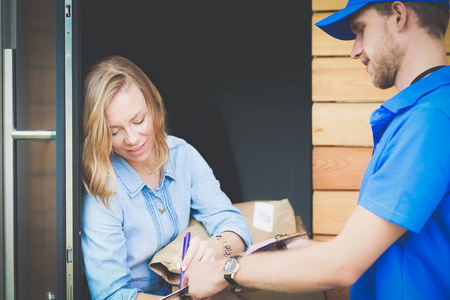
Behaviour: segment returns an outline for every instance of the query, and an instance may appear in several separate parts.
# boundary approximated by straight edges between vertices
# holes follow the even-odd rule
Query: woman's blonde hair
[[[112,136],[105,115],[105,110],[122,87],[134,84],[141,90],[147,103],[153,122],[153,129],[155,136],[155,143],[153,151],[152,164],[155,170],[161,170],[169,160],[169,149],[165,139],[166,135],[165,124],[165,111],[161,96],[146,74],[136,65],[128,59],[118,56],[110,56],[100,61],[90,68],[85,80],[83,92],[84,98],[83,128],[82,163],[82,180],[87,191],[103,202],[105,206],[109,208],[109,198],[114,195],[115,176],[111,161],[112,149]]]

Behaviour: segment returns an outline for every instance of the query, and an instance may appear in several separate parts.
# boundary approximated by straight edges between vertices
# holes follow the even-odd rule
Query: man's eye
[[[364,27],[360,27],[362,28],[358,28],[360,29],[358,30],[357,35],[362,35],[364,32]]]
[[[351,29],[355,35],[359,35],[363,33],[364,30],[364,26],[358,25],[353,25]]]

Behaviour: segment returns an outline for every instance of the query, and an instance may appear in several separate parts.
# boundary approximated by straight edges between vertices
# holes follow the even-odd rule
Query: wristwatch
[[[230,284],[236,286],[240,286],[235,282],[234,277],[235,275],[239,269],[240,265],[239,262],[240,256],[232,256],[232,257],[228,259],[225,263],[223,267],[223,275],[225,280]]]

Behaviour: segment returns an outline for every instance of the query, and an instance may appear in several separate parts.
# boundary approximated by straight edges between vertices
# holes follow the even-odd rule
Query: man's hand
[[[226,259],[224,259],[214,262],[192,262],[190,266],[184,275],[182,285],[183,287],[189,285],[189,293],[193,299],[208,299],[215,294],[218,293],[228,287],[228,284],[223,277],[223,273],[222,269]]]

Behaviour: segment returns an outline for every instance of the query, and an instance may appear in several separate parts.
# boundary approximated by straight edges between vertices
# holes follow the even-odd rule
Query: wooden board
[[[447,54],[450,54],[450,23],[449,21],[449,25],[447,29],[445,40],[445,47]],[[448,58],[449,60],[449,57]]]
[[[339,10],[345,7],[348,1],[346,0],[312,0],[312,10],[315,11],[322,11]]]
[[[330,15],[330,13],[314,13],[312,17],[312,56],[333,56],[331,55],[339,56],[350,56],[353,47],[354,41],[343,41],[332,37],[315,25],[317,22]]]
[[[313,239],[315,241],[317,241],[322,242],[331,240],[333,238],[337,236],[335,235],[326,235],[318,234],[314,234]]]
[[[317,22],[332,14],[333,13],[327,12],[325,13],[319,12],[313,14],[312,19],[312,56],[350,56],[351,51],[353,47],[353,41],[343,41],[332,37],[316,26],[315,25]],[[450,56],[450,22],[445,37],[445,45],[446,51]]]
[[[327,146],[331,145],[338,146],[362,146],[373,147],[371,128],[369,123],[371,113],[380,106],[380,103],[314,103],[312,109],[312,141],[314,146],[320,145]]]
[[[359,190],[363,175],[367,165],[372,155],[373,148],[339,147],[314,147],[313,152],[313,190]]]
[[[395,87],[386,90],[382,90],[373,86],[370,77],[367,73],[364,66],[359,60],[355,60],[348,57],[320,58],[315,57],[312,62],[312,101],[319,101],[383,101],[388,100],[398,92]]]
[[[345,300],[350,299],[350,287],[345,288],[332,290],[327,291],[327,300]]]
[[[335,235],[339,234],[342,230],[348,218],[356,207],[359,193],[358,191],[314,191],[313,198],[313,234]]]

